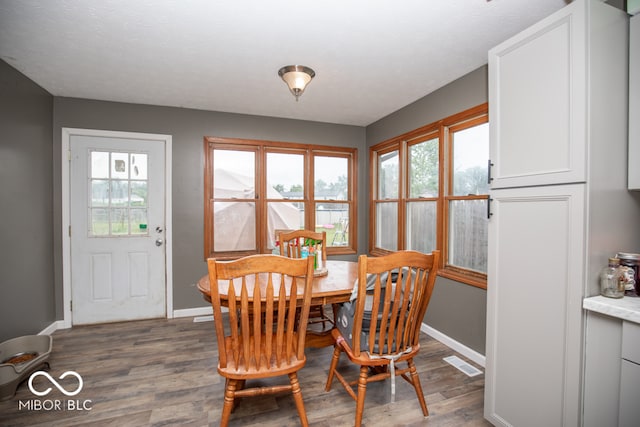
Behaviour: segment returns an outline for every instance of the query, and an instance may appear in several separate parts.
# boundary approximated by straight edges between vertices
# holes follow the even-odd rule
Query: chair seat
[[[234,350],[233,345],[233,340],[229,337],[225,337],[225,348],[228,362],[225,368],[218,367],[218,373],[229,378],[241,380],[258,376],[262,378],[267,377],[274,377],[288,374],[292,372],[296,372],[304,366],[306,362],[306,355],[301,359],[296,358],[297,349],[295,344],[289,361],[285,360],[283,356],[279,363],[275,355],[275,351],[277,343],[277,338],[275,333],[272,338],[272,344],[273,354],[270,360],[266,360],[266,357],[262,357],[258,366],[254,358],[248,361],[245,360],[240,350],[242,347],[242,341],[239,342],[238,350]],[[267,352],[265,351],[267,339],[266,335],[262,335],[260,340],[261,344],[261,349],[260,354],[264,356]],[[250,346],[254,346],[254,340],[251,336]],[[294,333],[295,338],[293,343],[297,343],[297,334]]]
[[[348,341],[336,327],[331,332],[335,345],[341,346],[341,348],[353,363],[363,366],[377,366],[388,365],[391,363],[391,359],[372,356],[367,352],[362,351],[359,356],[355,355]],[[412,346],[411,351],[406,352],[394,359],[394,363],[405,361],[414,358],[420,348],[419,344]]]

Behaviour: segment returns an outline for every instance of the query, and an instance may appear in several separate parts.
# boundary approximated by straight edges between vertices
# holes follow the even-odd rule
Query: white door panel
[[[492,189],[578,182],[584,182],[586,175],[585,121],[586,115],[584,89],[586,85],[585,8],[583,2],[575,2],[499,45],[489,51],[489,96],[491,171]]]
[[[70,171],[71,275],[72,317],[74,325],[159,317],[166,316],[166,301],[164,223],[165,190],[164,183],[165,147],[161,140],[138,139],[100,136],[72,135],[70,139],[71,164]]]
[[[485,399],[485,417],[496,426],[546,426],[577,425],[580,383],[571,379],[580,377],[580,364],[581,330],[584,261],[585,188],[583,184],[498,190],[491,193],[493,214],[489,227],[489,249],[487,303],[487,337]],[[531,413],[531,402],[544,410]]]

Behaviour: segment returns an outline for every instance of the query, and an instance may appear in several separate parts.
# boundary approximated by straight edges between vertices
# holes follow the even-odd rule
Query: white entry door
[[[71,260],[71,311],[73,324],[86,324],[160,317],[166,316],[165,243],[165,181],[164,177],[165,151],[163,141],[155,140],[101,136],[71,135],[69,141],[70,153],[70,228]]]

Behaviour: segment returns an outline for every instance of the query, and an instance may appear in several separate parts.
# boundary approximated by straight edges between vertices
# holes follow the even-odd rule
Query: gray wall
[[[53,126],[54,225],[55,265],[61,267],[61,156],[61,129],[65,127],[166,134],[172,135],[173,156],[172,167],[173,186],[172,191],[173,215],[173,274],[174,310],[207,306],[194,285],[207,271],[203,255],[204,157],[203,136],[231,137],[314,144],[354,147],[358,148],[359,165],[366,165],[365,129],[361,127],[196,110],[87,100],[56,97],[54,101]],[[57,268],[55,277],[57,319],[63,318],[62,272]],[[358,197],[359,217],[366,218],[366,193],[362,191]],[[358,188],[366,188],[366,168],[359,167]],[[358,238],[358,249],[362,251],[367,247],[366,234],[360,231]],[[346,259],[356,259],[355,255]]]
[[[368,126],[366,132],[367,148],[378,143],[488,101],[488,67],[483,66],[436,91]],[[486,290],[443,278],[438,278],[425,320],[428,325],[481,354],[485,355],[486,297]]]
[[[175,108],[53,97],[4,62],[0,62],[0,122],[2,130],[0,165],[0,201],[5,208],[2,213],[1,236],[0,340],[40,331],[63,317],[61,211],[61,128],[66,127],[168,134],[173,136],[173,260],[174,310],[206,306],[193,285],[206,271],[203,255],[203,136],[233,137],[352,147],[358,148],[358,252],[365,253],[368,246],[368,146],[487,101],[487,68],[483,67],[365,128],[351,126]],[[486,291],[439,277],[426,320],[429,325],[482,354],[485,348]],[[340,258],[355,260],[355,256]]]
[[[52,177],[52,118],[53,96],[14,69],[4,61],[0,61],[0,202],[1,208],[0,219],[0,342],[17,336],[36,333],[51,325],[56,320],[53,287],[54,266],[53,262]]]

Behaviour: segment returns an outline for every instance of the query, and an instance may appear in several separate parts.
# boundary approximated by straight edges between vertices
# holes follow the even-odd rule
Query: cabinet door
[[[584,184],[499,190],[492,192],[492,217],[489,224],[489,246],[487,304],[487,337],[485,391],[485,417],[496,426],[577,426],[580,412],[580,375],[584,254]]]
[[[624,359],[622,360],[621,375],[620,404],[619,421],[619,427],[637,427],[640,419],[640,407],[637,402],[640,389],[640,365]]]
[[[489,100],[492,189],[498,188],[578,182],[585,182],[586,136],[586,12],[587,2],[573,3],[514,37],[489,51]]]

